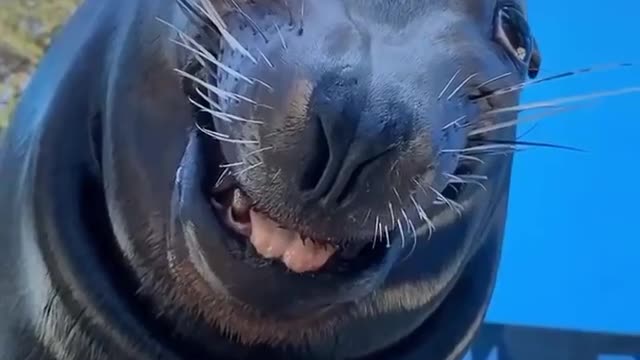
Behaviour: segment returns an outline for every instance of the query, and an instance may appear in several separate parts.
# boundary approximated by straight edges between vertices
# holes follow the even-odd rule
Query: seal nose
[[[397,141],[388,128],[391,124],[383,118],[385,114],[373,114],[367,110],[367,89],[355,77],[347,79],[334,79],[321,82],[315,89],[310,102],[310,112],[313,141],[308,144],[312,148],[309,161],[305,164],[301,184],[301,189],[307,201],[316,201],[326,207],[340,207],[348,205],[354,198],[360,188],[359,183],[366,174],[371,174],[388,163]]]

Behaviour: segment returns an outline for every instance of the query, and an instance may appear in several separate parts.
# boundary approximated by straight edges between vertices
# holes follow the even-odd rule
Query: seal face
[[[383,1],[364,2],[327,1],[316,2],[247,2],[229,10],[186,3],[186,11],[225,31],[211,41],[198,41],[182,32],[182,46],[192,50],[194,67],[181,73],[190,83],[191,102],[198,114],[199,134],[191,138],[193,149],[186,152],[177,185],[180,193],[179,226],[185,239],[175,241],[176,248],[191,241],[217,280],[234,286],[225,290],[244,303],[266,311],[304,314],[328,306],[356,301],[378,287],[412,241],[425,241],[434,227],[430,218],[441,211],[464,212],[456,198],[470,196],[481,188],[453,186],[454,180],[485,177],[486,165],[470,164],[473,160],[463,155],[489,142],[485,134],[469,137],[471,131],[496,120],[490,110],[516,104],[515,92],[499,98],[487,96],[498,85],[521,80],[525,74],[535,75],[538,64],[537,51],[522,9],[517,2],[466,4],[457,9],[439,1],[393,4]],[[194,214],[193,204],[209,201],[212,206]],[[238,285],[238,274],[247,279],[266,279]],[[230,253],[238,267],[229,267]]]
[[[114,356],[142,358],[245,358],[259,354],[290,358],[361,358],[397,346],[434,359],[455,358],[462,353],[481,320],[493,286],[504,225],[512,157],[494,155],[514,141],[514,128],[501,125],[515,119],[521,81],[537,74],[541,57],[526,20],[523,2],[508,0],[410,0],[263,0],[89,1],[82,6],[40,66],[8,133],[0,171],[19,185],[0,194],[12,205],[0,222],[0,234],[17,259],[37,252],[43,263],[33,260],[29,289],[35,289],[26,307],[35,334],[56,358],[74,358],[89,348],[101,359]],[[72,319],[87,319],[66,348],[54,346]],[[17,289],[26,269],[6,275],[8,289]],[[90,327],[94,318],[100,318],[104,326]],[[125,349],[129,338],[138,351]]]

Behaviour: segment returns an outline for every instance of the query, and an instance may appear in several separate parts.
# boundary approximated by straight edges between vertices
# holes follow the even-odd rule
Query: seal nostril
[[[348,203],[350,199],[350,195],[354,195],[356,192],[356,186],[359,180],[367,167],[372,164],[382,156],[386,153],[382,153],[358,165],[353,171],[351,175],[346,182],[342,190],[338,195],[335,200],[338,206],[342,206],[347,203]]]
[[[313,127],[318,127],[317,131],[313,131],[314,151],[309,162],[304,170],[300,184],[301,190],[306,192],[316,189],[328,165],[330,157],[330,151],[326,133],[319,117],[316,117]]]

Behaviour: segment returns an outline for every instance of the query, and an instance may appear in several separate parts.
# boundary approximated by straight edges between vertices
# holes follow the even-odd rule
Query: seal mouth
[[[223,154],[220,150],[211,149],[218,146],[217,141],[207,137],[200,142],[206,166],[205,175],[201,184],[203,193],[209,200],[212,212],[226,232],[227,244],[232,249],[231,254],[259,267],[268,265],[284,267],[288,271],[296,273],[323,272],[329,273],[344,272],[357,272],[380,263],[386,255],[387,248],[383,246],[371,246],[371,241],[349,241],[339,242],[315,238],[307,235],[302,231],[277,222],[267,212],[260,209],[258,204],[245,192],[228,167],[221,165],[225,159],[211,154]]]

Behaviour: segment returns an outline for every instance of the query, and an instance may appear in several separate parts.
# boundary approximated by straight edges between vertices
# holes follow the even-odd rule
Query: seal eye
[[[518,63],[526,67],[531,73],[530,64],[535,51],[535,43],[531,35],[527,21],[524,15],[520,9],[514,5],[510,4],[501,6],[498,10],[496,18],[495,29],[495,38],[508,52]]]

